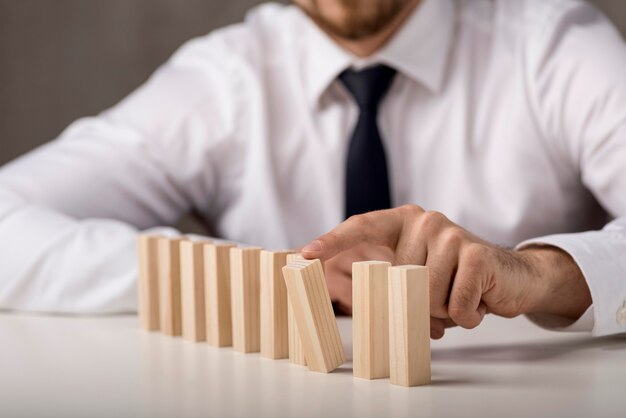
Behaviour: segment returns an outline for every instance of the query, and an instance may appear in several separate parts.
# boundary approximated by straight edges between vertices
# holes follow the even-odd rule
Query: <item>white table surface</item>
[[[93,318],[42,316],[0,313],[0,417],[193,417],[205,416],[224,417],[346,417],[429,416],[452,417],[626,417],[626,340],[625,336],[594,339],[584,334],[563,334],[541,330],[522,318],[510,320],[489,316],[483,325],[474,330],[451,329],[443,339],[432,343],[433,385],[413,388],[392,386],[387,379],[372,381],[352,378],[351,362],[331,374],[312,373],[303,367],[262,358],[257,354],[239,354],[228,348],[219,349],[139,330],[135,316],[97,317]],[[343,318],[339,322],[346,351],[350,359],[351,320]]]

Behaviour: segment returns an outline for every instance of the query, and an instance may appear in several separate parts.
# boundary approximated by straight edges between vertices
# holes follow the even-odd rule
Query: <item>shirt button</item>
[[[626,325],[626,302],[625,300],[621,308],[617,311],[616,316],[616,320],[619,325]]]

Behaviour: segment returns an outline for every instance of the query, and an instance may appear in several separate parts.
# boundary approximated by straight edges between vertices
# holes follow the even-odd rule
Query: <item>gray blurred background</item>
[[[262,1],[256,0],[0,0],[0,165],[55,137],[72,121],[81,116],[92,115],[114,104],[139,85],[187,39],[207,33],[215,28],[242,20],[247,9]],[[617,24],[626,34],[626,0],[597,0],[596,2]]]

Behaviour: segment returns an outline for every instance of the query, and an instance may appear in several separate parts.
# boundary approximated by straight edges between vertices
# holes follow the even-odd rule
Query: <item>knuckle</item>
[[[402,212],[405,216],[413,217],[421,214],[424,213],[424,209],[418,205],[414,204],[406,204],[399,207],[398,210]]]
[[[448,309],[448,314],[453,321],[464,327],[469,328],[475,327],[477,325],[475,311],[476,307],[474,302],[476,290],[471,281],[466,281],[460,286],[456,287],[452,293]]]
[[[439,228],[448,220],[441,212],[433,211],[426,211],[421,215],[420,219],[422,228],[430,230]]]
[[[457,324],[465,328],[470,329],[474,328],[479,325],[479,321],[473,311],[469,308],[453,307],[448,308],[448,314],[451,319]]]
[[[471,272],[474,272],[482,270],[489,258],[489,248],[484,245],[476,243],[472,243],[466,248],[462,257],[462,262],[467,270]]]
[[[357,215],[353,215],[348,218],[347,222],[351,224],[353,226],[360,229],[365,228],[367,228],[370,222],[368,216],[365,214],[361,214]]]
[[[443,246],[448,247],[459,247],[464,240],[465,236],[464,231],[460,228],[455,226],[448,228],[442,233],[441,238],[441,242]]]
[[[463,326],[467,323],[470,317],[468,309],[456,306],[451,305],[448,309],[448,316],[456,323]]]

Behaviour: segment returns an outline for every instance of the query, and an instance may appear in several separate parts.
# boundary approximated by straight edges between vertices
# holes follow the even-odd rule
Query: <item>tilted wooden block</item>
[[[137,240],[138,258],[138,311],[140,326],[144,329],[151,331],[159,330],[160,326],[159,303],[158,268],[158,236],[143,235],[139,235]]]
[[[355,377],[370,379],[384,378],[389,377],[389,322],[388,291],[388,271],[391,263],[382,261],[366,261],[353,263],[352,268],[352,290],[353,340],[353,373]]]
[[[288,353],[289,363],[299,365],[306,366],[307,364],[301,339],[293,313],[293,310],[290,298],[287,295],[288,305]],[[287,264],[297,261],[305,260],[300,253],[294,253],[287,256]]]
[[[207,332],[207,342],[211,345],[217,347],[232,346],[232,340],[231,290],[230,275],[230,250],[236,245],[227,243],[209,243],[204,245],[205,289],[206,318]]]
[[[180,242],[184,239],[178,238],[172,238],[162,237],[158,239],[158,267],[159,289],[160,296],[159,300],[160,320],[160,327],[162,332],[167,335],[174,336],[180,336],[182,331],[181,292],[180,269]]]
[[[206,242],[198,241],[180,241],[180,248],[181,280],[182,304],[182,332],[183,338],[192,341],[205,341],[206,337],[204,279],[203,247]]]
[[[390,267],[388,281],[389,303],[390,379],[392,384],[406,386],[415,386],[429,384],[431,380],[429,285],[428,268],[423,266],[408,266]]]
[[[233,331],[232,342],[235,350],[244,353],[259,352],[260,348],[260,255],[261,248],[253,247],[245,248],[231,248],[230,253],[231,287],[232,327]]]
[[[288,295],[287,303],[288,307],[288,357],[289,363],[297,365],[306,366],[307,364],[301,337],[294,315],[291,299]]]
[[[322,266],[320,260],[304,260],[291,263],[283,268],[284,275],[288,293],[291,299],[294,317],[298,327],[309,369],[313,371],[327,373],[335,369],[345,362],[345,357],[342,344],[328,291]]]
[[[271,359],[279,359],[288,358],[289,354],[288,347],[288,332],[287,293],[281,269],[287,264],[287,257],[292,251],[260,251],[260,328],[261,336],[260,347],[262,356]]]

